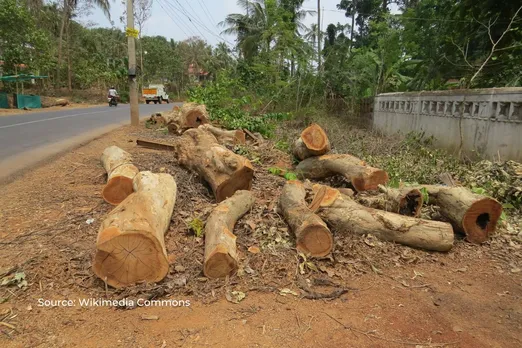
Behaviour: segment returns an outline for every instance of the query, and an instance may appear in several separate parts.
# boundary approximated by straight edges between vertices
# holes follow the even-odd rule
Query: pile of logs
[[[385,187],[389,177],[385,171],[368,165],[363,161],[349,154],[331,154],[331,145],[326,133],[318,124],[312,124],[304,130],[294,144],[293,153],[300,162],[296,168],[297,175],[309,179],[322,179],[336,175],[345,178],[354,189],[338,188],[296,180],[287,181],[279,198],[278,208],[295,236],[297,250],[311,257],[325,257],[331,253],[335,244],[333,239],[339,235],[360,235],[371,234],[383,240],[434,251],[449,251],[454,244],[454,231],[463,232],[469,242],[482,243],[493,233],[503,208],[494,199],[474,194],[462,187],[424,185],[396,188]],[[176,201],[177,185],[172,175],[140,171],[133,163],[129,153],[116,146],[110,146],[103,151],[101,162],[107,174],[107,182],[101,194],[107,202],[116,206],[102,222],[98,234],[93,269],[97,276],[113,287],[123,287],[142,282],[158,282],[168,274],[169,266],[164,236],[168,230]],[[188,103],[167,113],[153,114],[148,122],[166,127],[172,135],[167,143],[139,140],[137,144],[151,149],[169,151],[181,166],[197,174],[208,183],[217,203],[206,222],[203,273],[210,278],[222,278],[233,274],[238,270],[239,257],[233,232],[236,222],[254,206],[255,198],[251,192],[254,170],[248,159],[231,151],[228,147],[246,142],[244,130],[226,130],[211,124],[205,106],[192,103]],[[423,203],[438,205],[445,221],[435,221],[419,218]],[[308,204],[307,193],[314,198]],[[424,202],[423,193],[430,198]]]
[[[381,239],[428,250],[447,251],[453,247],[454,232],[464,233],[468,241],[474,243],[484,243],[494,231],[503,209],[501,204],[494,199],[473,193],[464,187],[457,187],[430,185],[420,185],[416,187],[404,187],[397,189],[384,186],[388,180],[388,174],[381,169],[370,167],[363,161],[349,154],[329,154],[330,144],[325,131],[317,124],[313,124],[304,130],[294,144],[293,155],[301,161],[296,168],[297,174],[309,179],[321,179],[336,175],[346,178],[356,192],[345,188],[338,189],[317,184],[311,188],[314,198],[310,205],[306,206],[304,185],[297,181],[290,181],[286,183],[279,200],[279,207],[296,238],[296,249],[313,256],[324,256],[324,251],[332,249],[333,243],[329,227],[334,234],[353,234],[358,235],[371,234]],[[443,221],[433,221],[419,218],[424,201],[422,191],[427,192],[429,198],[426,203],[439,206]],[[314,237],[304,237],[309,234]]]

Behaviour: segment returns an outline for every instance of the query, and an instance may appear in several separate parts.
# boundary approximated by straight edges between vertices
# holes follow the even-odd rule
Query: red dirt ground
[[[272,147],[245,150],[255,159],[256,175],[253,189],[258,201],[253,211],[241,220],[234,232],[238,237],[242,273],[227,280],[208,280],[200,274],[204,242],[189,231],[187,223],[194,215],[205,219],[212,207],[212,195],[196,176],[178,167],[169,153],[136,148],[135,140],[154,131],[123,127],[1,186],[0,205],[0,281],[6,271],[25,272],[27,287],[0,286],[0,333],[0,347],[201,347],[518,347],[522,346],[522,252],[519,244],[500,235],[480,247],[458,240],[449,253],[431,253],[378,241],[370,237],[336,236],[336,250],[331,259],[313,261],[318,270],[309,269],[299,272],[299,261],[284,223],[273,210],[284,179],[268,175],[266,169],[285,157]],[[166,171],[177,179],[179,194],[166,243],[172,264],[168,278],[158,285],[141,286],[123,291],[105,288],[104,283],[94,277],[91,266],[98,225],[111,207],[100,198],[105,179],[99,158],[104,148],[114,144],[131,152],[140,170]],[[110,307],[81,307],[77,299],[90,297],[120,299],[154,298],[161,300],[191,300],[188,307],[140,307],[133,309]],[[349,291],[335,300],[310,300],[301,298],[300,281],[316,278],[328,279]],[[75,307],[39,307],[39,299],[75,300]],[[247,297],[237,304],[226,301],[225,294],[231,291],[243,291]],[[260,246],[261,254],[251,254],[245,250],[252,245]]]

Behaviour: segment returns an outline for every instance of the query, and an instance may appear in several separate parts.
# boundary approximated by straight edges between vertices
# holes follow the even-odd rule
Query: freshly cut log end
[[[109,204],[117,205],[122,202],[125,198],[133,192],[133,180],[139,171],[137,167],[132,164],[132,158],[129,153],[116,146],[110,146],[105,149],[101,157],[101,161],[108,175],[108,180],[107,184],[102,191],[102,196]]]
[[[319,214],[333,229],[339,233],[350,233],[358,235],[371,234],[382,240],[395,242],[413,247],[437,251],[447,251],[451,249],[453,245],[454,237],[453,230],[450,224],[442,222],[419,219],[371,208],[364,207],[346,196],[339,194],[335,200],[325,198],[320,205],[321,207]]]
[[[306,205],[305,199],[306,193],[303,185],[300,181],[295,180],[287,182],[283,188],[279,201],[279,207],[292,231],[296,237],[296,246],[298,250],[306,254],[316,257],[323,257],[329,254],[333,247],[333,238],[330,231],[322,219],[309,209]]]
[[[301,160],[313,156],[318,156],[326,154],[331,149],[329,140],[325,132],[319,125],[315,123],[304,129],[300,136],[296,141],[294,145],[294,155]]]
[[[238,219],[249,211],[254,204],[255,200],[253,194],[249,191],[240,190],[236,192],[233,196],[220,203],[211,213],[205,227],[205,247],[204,274],[210,278],[223,278],[236,272],[238,267],[238,258],[236,246],[236,236],[232,233],[234,226]]]
[[[456,231],[465,233],[467,240],[472,243],[483,243],[495,232],[497,223],[502,213],[502,205],[494,199],[486,196],[475,194],[466,188],[457,186],[453,187],[432,185],[423,185],[422,187],[428,191],[429,199],[428,204],[433,204],[439,206],[441,214],[452,223]]]
[[[129,177],[123,176],[117,176],[110,179],[102,191],[102,196],[105,201],[113,205],[118,205],[126,198],[133,193],[133,179]],[[138,171],[136,167],[133,168],[136,168],[136,172]]]
[[[250,190],[252,185],[253,175],[254,171],[251,162],[246,158],[236,154],[223,146],[219,145],[215,136],[201,128],[193,128],[184,132],[182,136],[176,139],[174,145],[174,153],[178,160],[179,164],[195,171],[201,175],[210,186],[218,203],[229,197],[230,197],[238,190]]]
[[[355,190],[359,192],[363,191],[376,190],[379,186],[387,183],[389,178],[387,173],[383,170],[371,167],[367,167],[363,170],[361,172],[351,176],[349,178]]]
[[[298,164],[296,170],[305,177],[311,179],[321,179],[337,175],[342,175],[350,181],[354,188],[358,191],[376,190],[379,185],[385,185],[388,180],[388,174],[384,171],[380,169],[368,166],[365,162],[353,156],[346,154],[332,154],[315,157],[309,157]]]
[[[218,203],[232,196],[236,191],[241,190],[251,190],[254,171],[253,167],[248,159],[246,159],[240,169],[232,173],[229,178],[223,181],[215,190],[215,196]]]
[[[474,202],[464,215],[462,222],[462,226],[468,241],[472,243],[482,243],[488,240],[490,235],[494,233],[497,224],[502,212],[502,206],[495,200],[487,197]]]
[[[164,235],[169,226],[176,198],[177,188],[173,177],[168,174],[154,174],[150,172],[141,172],[133,179],[134,192],[109,213],[101,225],[98,234],[96,245],[97,250],[93,264],[94,273],[108,284],[116,288],[128,286],[140,282],[157,282],[164,278],[168,271],[168,263],[164,240]]]
[[[333,238],[331,233],[324,223],[313,222],[309,225],[304,227],[300,230],[300,236],[296,243],[297,249],[307,254],[317,257],[323,257],[327,255],[331,252],[333,244]]]
[[[117,288],[137,283],[142,281],[153,282],[157,282],[161,280],[167,275],[169,266],[167,258],[164,252],[163,247],[156,238],[143,231],[138,231],[135,233],[124,233],[117,227],[110,227],[100,232],[100,241],[97,245],[97,251],[94,262],[94,271],[99,277],[110,285]]]

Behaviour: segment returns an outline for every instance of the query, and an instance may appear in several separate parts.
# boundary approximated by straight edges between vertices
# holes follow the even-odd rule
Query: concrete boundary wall
[[[387,134],[401,133],[406,134],[411,131],[422,132],[435,137],[435,144],[453,150],[459,149],[461,137],[459,127],[461,123],[463,143],[463,150],[469,153],[477,153],[488,158],[512,159],[518,161],[522,161],[522,88],[495,88],[491,89],[459,90],[424,92],[390,93],[381,94],[375,97],[373,112],[373,125],[375,129]]]

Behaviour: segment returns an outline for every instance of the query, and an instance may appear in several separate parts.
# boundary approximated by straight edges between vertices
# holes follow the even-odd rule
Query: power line
[[[193,36],[188,34],[187,33],[184,29],[183,29],[181,25],[179,25],[177,20],[173,18],[168,10],[164,7],[163,6],[159,0],[158,2],[160,6],[164,11],[167,15],[182,32],[188,37]]]
[[[177,10],[181,12],[186,16],[189,21],[194,27],[199,34],[200,34],[203,39],[207,40],[207,38],[205,36],[194,23],[191,18],[186,12],[183,8],[183,10],[181,10],[168,0],[164,0],[165,2],[175,10]],[[181,6],[181,4],[176,0],[175,1]]]
[[[212,24],[217,28],[216,22],[208,9],[208,8],[205,3],[200,0],[198,0],[198,2],[203,10],[205,14]]]

